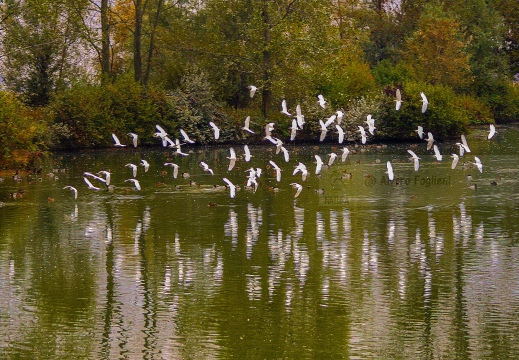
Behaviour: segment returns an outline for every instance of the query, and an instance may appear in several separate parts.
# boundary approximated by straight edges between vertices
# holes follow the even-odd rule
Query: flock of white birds
[[[178,139],[172,140],[170,136],[160,125],[156,125],[156,132],[152,135],[160,140],[163,147],[175,149],[178,156],[188,156],[189,154],[182,151],[182,146],[195,143],[184,130],[180,128],[180,133],[183,143]],[[319,140],[323,142],[330,128],[335,128],[338,135],[338,143],[342,144],[344,140],[344,131],[341,125],[344,114],[341,110],[337,110],[325,121],[319,120],[321,133]],[[300,105],[295,106],[295,116],[288,111],[287,103],[284,99],[281,104],[281,113],[292,118],[290,141],[294,141],[298,131],[302,130],[305,123],[305,117],[302,113]],[[290,162],[290,155],[282,140],[273,135],[277,124],[271,122],[265,125],[265,140],[276,146],[275,155],[282,153],[285,162]],[[104,186],[109,190],[111,186],[111,173],[105,170],[97,173],[85,172],[83,177],[88,189],[98,191],[102,188],[92,184],[91,179]],[[423,126],[418,126],[416,131],[420,139],[426,140],[426,151],[433,150],[436,161],[442,161],[443,157],[436,144],[432,133],[428,131],[426,139]],[[248,145],[243,145],[243,156],[238,157],[233,147],[229,148],[229,164],[227,170],[231,172],[239,158],[248,163],[252,157]],[[258,187],[258,180],[262,174],[262,169],[250,167],[244,183],[246,188],[255,192]],[[361,144],[366,144],[369,133],[372,137],[375,133],[375,119],[370,115],[366,116],[367,132],[363,126],[358,126]],[[452,162],[451,168],[455,169],[460,158],[471,152],[465,136],[461,134],[461,141],[456,143],[459,149],[459,154],[451,154]],[[319,175],[324,166],[331,167],[338,155],[332,151],[326,164],[318,154],[314,155],[315,161],[315,175]],[[124,181],[132,184],[137,191],[141,191],[141,185],[136,178],[138,165],[129,163],[124,165],[132,170],[132,177]],[[298,162],[292,173],[292,177],[301,174],[301,181],[305,181],[310,172],[305,164]],[[222,178],[224,185],[214,185],[228,188],[231,199],[236,196],[236,191],[241,188],[226,177]],[[273,160],[269,160],[269,165],[276,174],[276,181],[280,183],[282,170]],[[408,149],[415,171],[419,171],[420,159],[414,151]],[[394,181],[395,175],[391,161],[386,162],[387,169],[386,173],[389,181]],[[217,141],[220,137],[220,130],[214,122],[209,122],[214,140]],[[173,169],[173,178],[178,178],[180,166],[172,162],[168,162],[163,165]],[[420,93],[422,105],[421,112],[426,113],[429,102],[424,92]],[[395,108],[396,112],[402,107],[401,91],[397,88],[395,99],[396,104]],[[294,197],[298,197],[304,187],[298,182],[289,183],[295,190]],[[469,162],[481,172],[483,171],[483,165],[478,157],[474,156],[473,161]],[[250,116],[247,116],[242,127],[243,131],[254,134],[250,127]],[[202,169],[210,174],[215,175],[209,164],[202,161],[198,163]],[[112,134],[115,147],[127,147],[119,139],[116,134]],[[133,147],[138,147],[138,135],[134,133],[127,133],[132,140]],[[340,159],[345,162],[350,152],[347,147],[343,147]],[[318,103],[324,110],[327,106],[327,102],[322,95],[318,95]],[[489,141],[496,133],[495,127],[491,123],[488,137]],[[144,158],[139,165],[144,167],[144,172],[148,171],[150,165]],[[70,185],[63,188],[73,191],[75,199],[77,200],[78,190]],[[258,88],[250,84],[249,93],[252,99]],[[182,177],[189,177],[188,172],[181,172]],[[472,185],[473,190],[476,185]]]

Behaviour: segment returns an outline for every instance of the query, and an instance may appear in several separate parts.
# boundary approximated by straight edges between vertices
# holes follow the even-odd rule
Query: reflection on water
[[[292,158],[279,185],[275,173],[264,166],[273,155],[272,148],[252,147],[253,161],[245,166],[240,160],[231,174],[227,173],[227,148],[195,148],[189,156],[178,160],[181,166],[192,169],[190,179],[173,179],[170,172],[161,175],[162,165],[171,154],[149,149],[79,153],[57,156],[48,167],[66,167],[59,180],[14,184],[7,180],[0,184],[0,197],[7,204],[0,209],[0,355],[9,358],[324,358],[515,358],[519,353],[516,337],[519,325],[519,252],[514,243],[519,234],[517,222],[517,155],[505,156],[507,148],[500,142],[495,158],[487,144],[473,140],[470,147],[482,155],[486,171],[479,175],[470,169],[451,172],[450,164],[422,162],[417,184],[413,184],[416,175],[401,145],[350,155],[346,164],[337,161],[319,177],[310,175],[300,196],[294,200],[290,183],[301,178],[291,177],[292,163],[312,163],[314,153],[329,154],[329,146],[292,148]],[[110,168],[115,192],[89,191],[80,186],[77,201],[62,186],[81,183],[83,171]],[[241,190],[230,200],[228,190],[212,187],[226,175],[242,187],[247,167],[264,167],[257,193]],[[128,190],[123,181],[129,175],[123,164],[146,157],[151,165],[149,174],[139,174],[143,191]],[[382,175],[386,160],[391,158],[403,184],[384,184]],[[420,178],[450,177],[449,187],[420,185]],[[204,158],[219,176],[212,177],[196,166]],[[22,186],[25,197],[9,201],[7,195]],[[470,171],[479,190],[468,189],[466,176]],[[353,175],[343,180],[344,171]],[[498,178],[498,187],[489,183]],[[280,191],[267,189],[275,184]],[[312,190],[324,188],[324,194]]]

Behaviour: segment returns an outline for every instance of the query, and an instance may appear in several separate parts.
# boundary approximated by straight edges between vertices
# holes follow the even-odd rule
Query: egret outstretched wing
[[[235,197],[236,191],[236,187],[229,179],[225,178],[223,178],[223,180],[227,185],[229,187],[230,193],[230,197],[233,198]]]
[[[118,138],[114,133],[112,133],[112,137],[114,141],[114,146],[119,147],[125,147],[126,145],[121,144],[121,143]]]

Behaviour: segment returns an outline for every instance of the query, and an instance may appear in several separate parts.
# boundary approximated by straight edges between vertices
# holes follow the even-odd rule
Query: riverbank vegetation
[[[139,133],[141,145],[158,144],[152,136],[155,124],[159,124],[172,134],[182,128],[200,143],[212,143],[209,121],[217,123],[222,130],[221,142],[261,142],[264,124],[275,121],[279,137],[288,135],[291,119],[279,113],[281,100],[285,98],[292,113],[300,103],[307,125],[299,140],[316,141],[320,121],[340,110],[344,112],[344,128],[349,139],[354,138],[356,129],[370,113],[377,121],[377,140],[407,140],[413,138],[416,125],[422,125],[439,139],[457,136],[472,124],[513,122],[519,118],[519,87],[512,76],[519,72],[519,3],[515,0],[392,1],[388,0],[178,0],[103,0],[96,2],[85,0],[6,1],[1,4],[1,71],[3,86],[0,96],[0,162],[27,164],[42,152],[51,149],[104,147],[112,144],[110,133],[118,133],[121,139],[129,132]],[[251,116],[251,127],[257,134],[251,136],[240,130],[245,116]],[[429,106],[425,114],[421,113],[420,91],[428,94]],[[400,89],[403,101],[401,110],[395,111],[395,89]],[[329,103],[325,110],[320,107],[316,99],[321,93]],[[250,98],[248,87],[251,83],[259,88],[254,97]]]

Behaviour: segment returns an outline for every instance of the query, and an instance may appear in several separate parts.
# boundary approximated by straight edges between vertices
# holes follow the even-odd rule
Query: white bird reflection
[[[250,203],[248,203],[247,207],[248,223],[246,233],[246,255],[249,260],[253,252],[252,251],[254,246],[258,240],[259,234],[259,230],[262,224],[262,211],[260,207],[256,208]]]
[[[232,249],[235,250],[238,243],[238,225],[237,214],[233,209],[229,209],[229,217],[228,221],[224,224],[224,233],[226,237],[230,237],[231,239]]]

